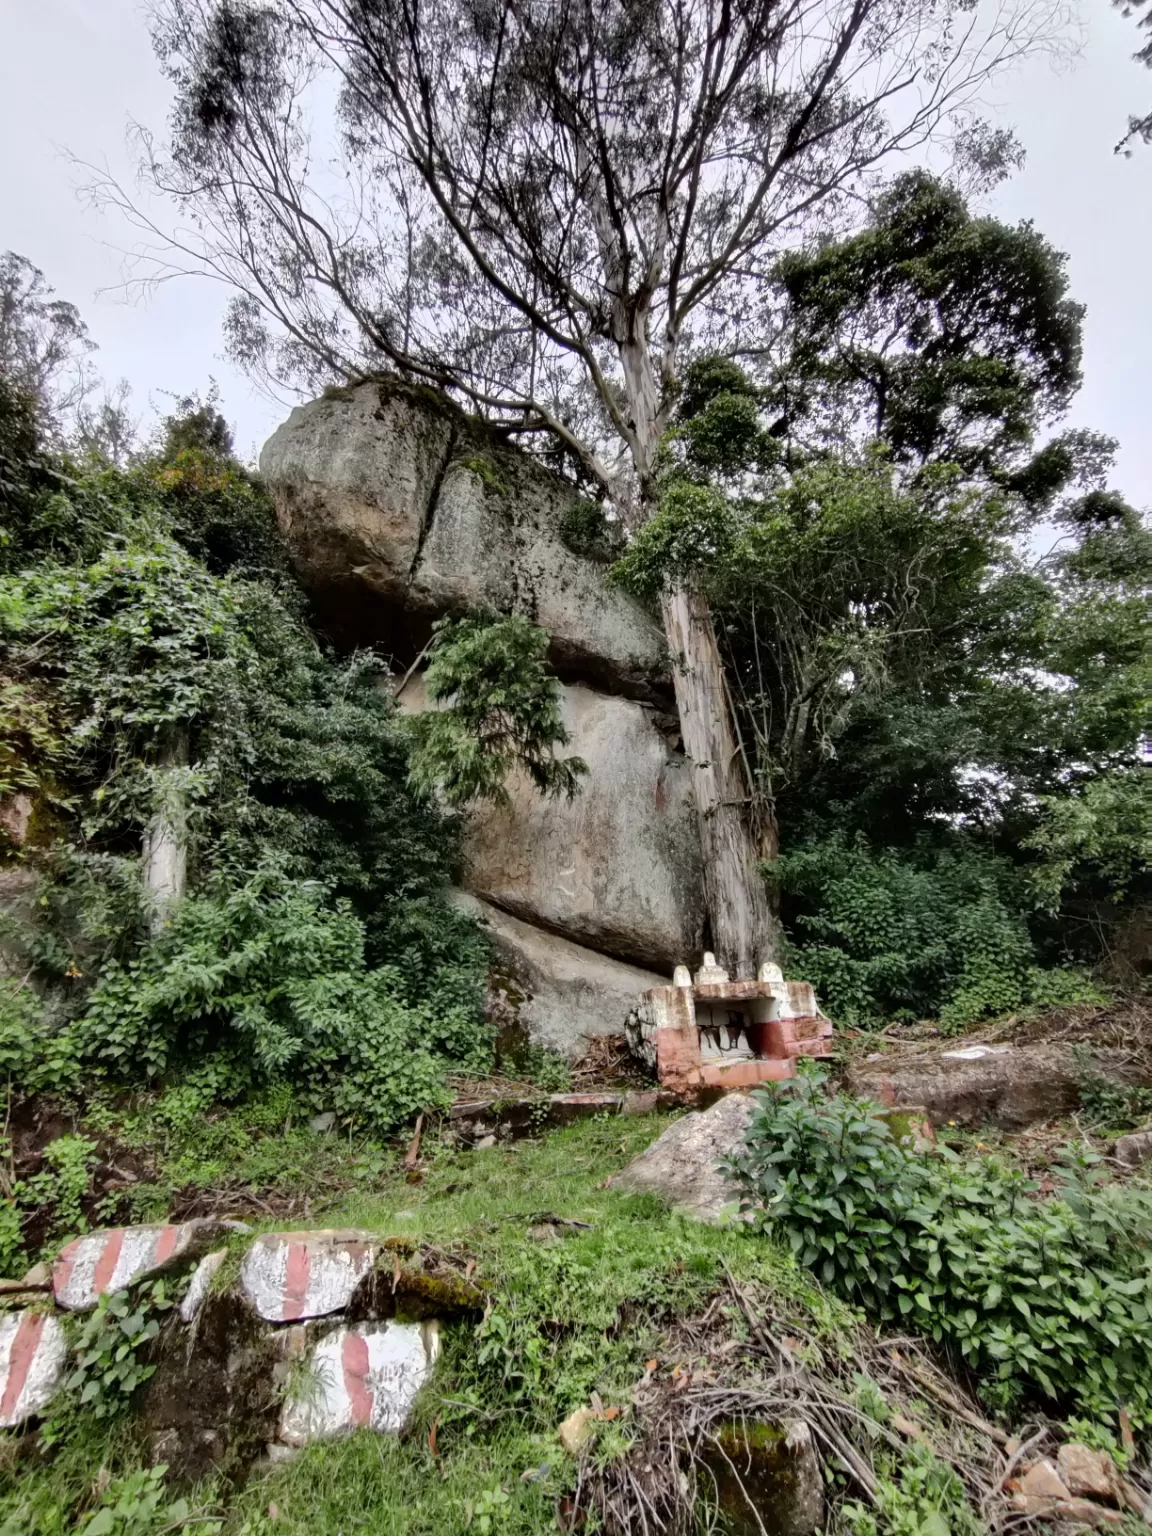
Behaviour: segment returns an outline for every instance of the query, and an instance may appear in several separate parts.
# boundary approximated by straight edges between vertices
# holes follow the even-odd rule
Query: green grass
[[[594,1455],[609,1456],[626,1446],[632,1431],[627,1409],[631,1388],[654,1357],[661,1372],[692,1362],[675,1356],[676,1321],[702,1308],[724,1283],[725,1262],[739,1279],[761,1281],[835,1348],[850,1335],[847,1310],[831,1303],[782,1251],[741,1228],[712,1229],[673,1216],[651,1197],[620,1194],[603,1184],[668,1125],[667,1117],[596,1119],[531,1140],[465,1154],[429,1143],[420,1183],[407,1182],[397,1154],[378,1158],[372,1172],[314,1207],[310,1224],[359,1226],[467,1252],[493,1299],[483,1322],[448,1328],[442,1358],[402,1441],[366,1434],[314,1447],[236,1490],[204,1485],[191,1496],[194,1506],[223,1515],[225,1532],[277,1536],[348,1536],[358,1531],[400,1536],[451,1536],[457,1532],[528,1533],[556,1531],[556,1503],[575,1483],[575,1467],[554,1433],[563,1419],[597,1392],[603,1403],[624,1409],[618,1421],[602,1424]],[[89,1425],[51,1457],[9,1468],[9,1496],[0,1493],[0,1534],[15,1517],[21,1536],[48,1536],[84,1525],[53,1524],[49,1509],[76,1515],[90,1509],[101,1464],[119,1475],[147,1463],[145,1447],[133,1441],[130,1423],[96,1436]],[[589,1224],[552,1242],[534,1241],[527,1230],[545,1212]],[[153,1536],[164,1524],[160,1522],[122,1530],[126,1536]]]

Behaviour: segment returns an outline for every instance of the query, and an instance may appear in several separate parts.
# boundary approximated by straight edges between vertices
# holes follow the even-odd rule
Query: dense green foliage
[[[783,886],[805,974],[816,986],[824,1008],[840,1023],[865,1025],[880,1020],[937,1017],[946,1028],[960,1028],[977,1018],[1008,1013],[1029,1004],[1048,1006],[1099,999],[1099,993],[1085,974],[1071,968],[1041,968],[1026,919],[1032,900],[1027,877],[1005,857],[959,839],[923,839],[903,849],[874,849],[860,832],[851,843],[834,832],[825,839],[812,839],[780,857],[774,871]]]
[[[456,834],[452,821],[408,779],[409,744],[371,654],[337,662],[312,637],[261,486],[229,456],[228,432],[211,402],[183,401],[156,445],[125,467],[52,455],[14,393],[0,389],[0,420],[25,425],[5,437],[4,542],[0,560],[0,671],[6,739],[0,759],[0,791],[27,795],[33,818],[6,858],[37,876],[33,923],[16,911],[4,920],[4,950],[17,977],[0,991],[0,1055],[8,1080],[26,1090],[90,1091],[96,1083],[172,1083],[197,1073],[203,1105],[234,1101],[280,1082],[294,1086],[305,1102],[382,1130],[441,1098],[447,1068],[485,1069],[491,1046],[481,1021],[484,950],[474,926],[444,905],[438,893],[452,876]],[[187,847],[188,894],[159,925],[141,886],[141,841],[160,817],[178,822]]]
[[[991,1403],[1013,1407],[1026,1392],[1068,1404],[1108,1422],[1123,1405],[1136,1425],[1152,1427],[1152,1395],[1146,1366],[1152,1346],[1152,1196],[1146,1188],[1102,1183],[1088,1165],[1066,1164],[1055,1194],[1043,1199],[1021,1169],[987,1158],[965,1161],[942,1147],[928,1156],[897,1140],[875,1105],[846,1096],[824,1097],[821,1074],[814,1071],[760,1094],[745,1151],[734,1163],[749,1205],[766,1228],[784,1235],[798,1259],[836,1291],[882,1320],[922,1329],[981,1373],[981,1389]]]
[[[1037,968],[1096,963],[1148,895],[1152,793],[1139,757],[1149,690],[1152,531],[1104,482],[1112,445],[1079,432],[1036,446],[1040,425],[1065,404],[1078,379],[1079,311],[1067,298],[1063,261],[1032,229],[972,218],[955,192],[918,173],[897,183],[861,234],[782,263],[786,355],[762,377],[723,358],[700,359],[687,373],[678,422],[666,443],[659,507],[612,569],[613,580],[649,599],[672,581],[698,587],[714,611],[756,819],[766,847],[784,852],[769,872],[804,969],[826,990],[833,1012],[864,1023],[917,1012],[958,1022],[1069,992],[1069,980],[1037,980]],[[1052,546],[1037,560],[1027,546],[1034,535]]]
[[[545,664],[549,635],[520,614],[482,612],[465,618],[437,621],[425,678],[430,708],[409,720],[408,728],[414,744],[410,764],[412,783],[421,790],[439,789],[450,806],[504,798],[504,781],[513,766],[521,767],[541,794],[574,796],[587,765],[578,757],[556,758],[554,749],[570,739],[561,717],[559,684]]]

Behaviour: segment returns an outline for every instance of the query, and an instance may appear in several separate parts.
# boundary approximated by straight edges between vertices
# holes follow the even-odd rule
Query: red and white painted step
[[[239,1275],[245,1295],[263,1319],[277,1323],[293,1322],[338,1313],[347,1306],[357,1285],[373,1268],[381,1247],[372,1234],[358,1231],[322,1230],[269,1234],[255,1240],[246,1253]]]
[[[365,1427],[380,1432],[398,1432],[405,1424],[419,1390],[429,1378],[439,1349],[439,1328],[436,1322],[404,1323],[391,1321],[364,1323],[338,1329],[322,1338],[311,1352],[306,1391],[285,1403],[278,1438],[293,1448]]]
[[[60,1383],[67,1359],[67,1343],[60,1319],[40,1309],[0,1314],[0,1429],[13,1428],[44,1411]]]
[[[252,1309],[269,1325],[297,1325],[299,1352],[309,1361],[307,1394],[285,1402],[280,1423],[280,1439],[291,1447],[365,1426],[386,1433],[403,1427],[416,1396],[431,1372],[439,1347],[439,1323],[383,1321],[341,1325],[335,1316],[346,1309],[358,1285],[373,1269],[384,1245],[373,1233],[346,1230],[269,1233],[252,1240],[241,1263],[238,1288]],[[68,1311],[90,1310],[101,1297],[170,1267],[194,1271],[178,1312],[184,1325],[194,1324],[228,1252],[212,1245],[227,1229],[248,1231],[240,1224],[203,1220],[112,1229],[88,1234],[62,1249],[51,1270],[55,1306]],[[12,1428],[43,1414],[67,1370],[67,1335],[59,1314],[44,1308],[0,1313],[0,1428]]]

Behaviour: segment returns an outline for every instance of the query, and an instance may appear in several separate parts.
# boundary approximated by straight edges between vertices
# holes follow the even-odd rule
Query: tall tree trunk
[[[744,781],[724,683],[722,663],[709,605],[702,595],[679,586],[662,596],[662,615],[672,659],[675,692],[685,750],[691,764],[700,831],[706,898],[710,915],[714,948],[721,963],[734,978],[754,978],[762,961],[779,959],[780,931],[757,866],[758,854],[748,815],[748,787]]]
[[[177,729],[161,751],[158,766],[154,815],[144,831],[142,854],[144,884],[150,899],[152,932],[159,932],[169,920],[173,909],[185,895],[187,879],[187,792],[183,774],[190,760],[187,733]]]

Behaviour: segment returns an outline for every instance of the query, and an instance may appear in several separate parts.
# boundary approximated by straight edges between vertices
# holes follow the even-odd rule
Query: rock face
[[[495,444],[482,426],[433,393],[395,384],[370,384],[335,390],[293,411],[263,449],[260,463],[295,563],[325,622],[339,640],[390,644],[401,655],[435,615],[487,605],[526,613],[551,632],[555,663],[563,673],[644,697],[668,682],[662,633],[641,605],[604,584],[604,564],[576,553],[562,538],[566,516],[577,502],[573,491],[520,451]]]
[[[575,533],[581,506],[575,491],[526,454],[495,439],[487,427],[433,392],[395,383],[368,383],[334,391],[296,410],[266,444],[260,461],[288,547],[322,624],[339,645],[374,644],[405,666],[418,657],[438,616],[486,607],[525,614],[551,633],[550,659],[563,685],[563,712],[571,747],[591,768],[573,802],[542,799],[526,778],[509,782],[507,805],[476,809],[465,834],[464,888],[541,932],[510,939],[531,979],[531,999],[521,1014],[535,1040],[571,1052],[584,1034],[622,1031],[637,986],[591,962],[592,977],[578,984],[569,955],[548,934],[627,963],[667,971],[700,953],[705,912],[698,830],[690,776],[671,715],[671,675],[661,627],[649,610],[606,583],[606,565]],[[419,674],[406,683],[401,708],[424,707]]]
[[[644,1153],[611,1179],[611,1187],[627,1192],[655,1194],[675,1209],[700,1221],[718,1222],[735,1213],[740,1192],[720,1168],[720,1159],[739,1151],[755,1108],[750,1098],[734,1092],[704,1111],[689,1113],[673,1123]]]
[[[462,908],[481,920],[492,942],[496,958],[492,979],[506,1023],[524,1032],[532,1041],[573,1058],[582,1054],[591,1035],[618,1034],[639,993],[663,981],[662,977],[604,956],[524,922],[466,893],[456,892],[452,898]]]
[[[887,1105],[922,1105],[935,1127],[951,1123],[972,1128],[990,1124],[1012,1131],[1071,1113],[1079,1104],[1083,1071],[1068,1049],[1054,1044],[1029,1044],[1006,1047],[976,1047],[906,1053],[853,1065],[846,1084],[852,1092]],[[1093,1051],[1093,1069],[1123,1081],[1129,1072],[1120,1052]]]
[[[470,811],[464,832],[464,888],[526,921],[623,960],[669,972],[678,961],[700,949],[704,903],[696,814],[686,761],[670,745],[653,708],[573,684],[563,688],[562,713],[572,740],[563,753],[582,757],[590,768],[573,800],[543,798],[524,773],[510,774],[505,805],[481,805]],[[400,693],[400,708],[413,713],[427,707],[422,678],[414,676]]]

